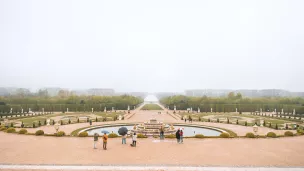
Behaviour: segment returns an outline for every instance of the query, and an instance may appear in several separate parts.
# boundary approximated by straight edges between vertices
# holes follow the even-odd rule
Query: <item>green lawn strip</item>
[[[163,110],[159,105],[155,104],[146,104],[140,109],[143,110]]]

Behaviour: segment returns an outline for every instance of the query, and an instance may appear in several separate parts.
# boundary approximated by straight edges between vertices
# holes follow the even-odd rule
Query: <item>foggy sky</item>
[[[186,89],[260,89],[269,88],[284,89],[292,91],[304,91],[304,47],[304,0],[261,0],[254,1],[238,0],[210,0],[184,1],[172,0],[162,1],[158,0],[150,1],[102,1],[52,0],[48,1],[0,0],[0,87],[23,87],[28,88],[51,87],[60,87],[74,89],[97,88],[112,88],[118,91],[147,91],[151,92],[166,91],[182,91]]]

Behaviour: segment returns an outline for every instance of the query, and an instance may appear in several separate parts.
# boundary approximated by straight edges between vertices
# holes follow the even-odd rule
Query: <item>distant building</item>
[[[97,88],[93,88],[88,90],[88,95],[101,96],[113,96],[115,95],[115,91],[112,89],[107,89]]]

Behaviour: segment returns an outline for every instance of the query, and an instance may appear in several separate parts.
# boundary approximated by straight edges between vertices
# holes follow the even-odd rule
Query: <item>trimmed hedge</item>
[[[9,128],[5,131],[8,133],[15,133],[16,132],[15,128],[10,127],[11,128]]]
[[[0,131],[5,131],[7,128],[3,126],[3,127],[0,128]]]
[[[197,134],[196,133],[195,138],[203,138],[206,137],[202,134]]]
[[[268,137],[275,138],[278,136],[273,132],[268,132],[266,136]]]
[[[294,136],[294,135],[291,131],[287,131],[283,134],[286,136]]]
[[[88,133],[86,132],[82,132],[77,136],[82,137],[87,137],[88,135]]]
[[[140,138],[146,138],[148,137],[142,134],[137,134],[137,137]]]
[[[118,137],[118,135],[114,133],[110,133],[108,136],[108,138],[114,138]]]
[[[59,137],[65,136],[65,132],[64,131],[60,131],[56,133],[56,136]]]
[[[169,135],[165,135],[165,138],[176,138],[175,134],[171,134]]]
[[[226,133],[221,133],[220,136],[222,138],[229,138],[230,136],[230,134]]]
[[[246,137],[249,138],[255,138],[255,135],[252,133],[250,132],[246,134]]]
[[[44,131],[42,130],[37,130],[35,134],[37,136],[44,135]]]
[[[27,130],[25,129],[21,129],[20,131],[19,129],[19,134],[26,134],[27,132]]]

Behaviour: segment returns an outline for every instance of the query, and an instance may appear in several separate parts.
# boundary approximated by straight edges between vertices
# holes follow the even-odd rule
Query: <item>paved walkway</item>
[[[91,166],[93,165],[86,166],[80,165],[82,166],[68,165],[0,165],[0,170],[15,170],[13,171],[20,170],[49,170],[47,171],[54,170],[92,170],[113,171],[120,171],[124,170],[133,171],[143,171],[147,170],[152,171],[303,171],[304,169],[303,168],[287,167],[280,167],[282,168],[276,167],[242,167],[207,167],[175,166],[127,166],[123,165],[107,166]]]
[[[279,138],[275,139],[184,139],[185,144],[177,144],[175,140],[168,139],[164,142],[155,142],[155,139],[138,139],[138,146],[135,148],[129,146],[131,139],[127,139],[127,145],[121,145],[121,138],[109,139],[108,146],[108,150],[104,151],[101,147],[101,143],[98,144],[98,149],[93,150],[93,138],[89,137],[85,138],[73,137],[46,137],[22,135],[10,134],[0,132],[0,163],[5,164],[78,164],[97,165],[101,164],[138,165],[177,165],[200,166],[300,166],[304,166],[304,137]]]

